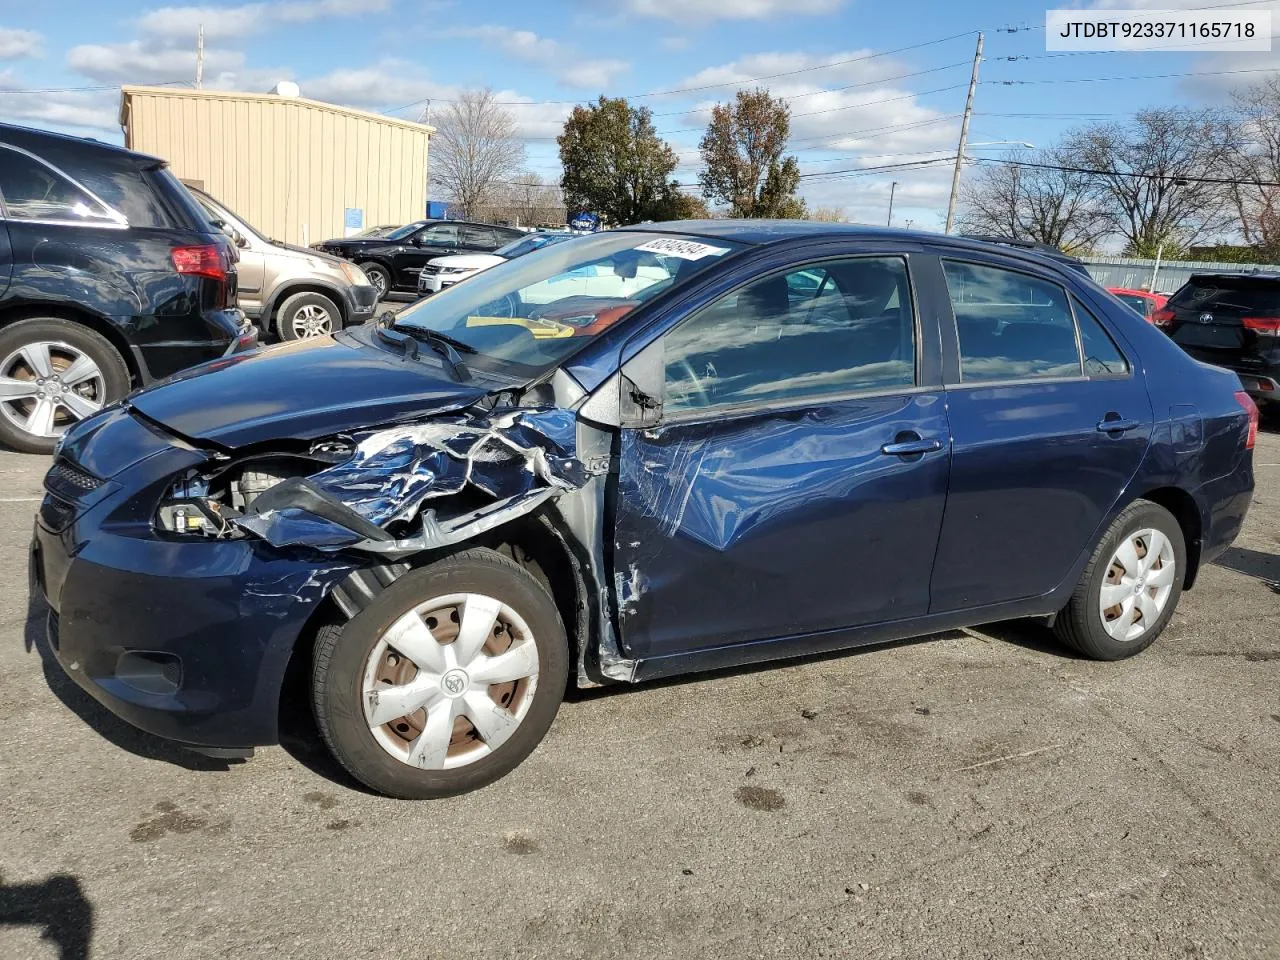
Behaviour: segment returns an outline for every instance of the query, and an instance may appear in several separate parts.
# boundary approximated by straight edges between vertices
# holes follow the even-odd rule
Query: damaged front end
[[[305,547],[324,552],[353,551],[391,560],[473,539],[500,525],[533,512],[548,501],[587,483],[588,471],[575,455],[576,417],[563,409],[515,409],[442,415],[422,423],[366,431],[318,441],[304,451],[271,451],[219,463],[178,477],[155,513],[156,528],[169,533],[219,538],[256,537],[278,548]]]

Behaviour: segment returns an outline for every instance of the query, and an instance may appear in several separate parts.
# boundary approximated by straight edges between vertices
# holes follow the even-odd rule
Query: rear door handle
[[[942,444],[938,439],[919,439],[885,444],[881,448],[882,454],[899,456],[918,455],[941,450]]]
[[[1120,433],[1140,427],[1142,425],[1140,421],[1123,419],[1104,419],[1098,423],[1096,428],[1099,432],[1110,433]]]

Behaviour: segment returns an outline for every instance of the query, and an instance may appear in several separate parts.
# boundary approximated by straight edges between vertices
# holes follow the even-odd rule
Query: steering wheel
[[[688,358],[682,358],[678,363],[678,367],[683,373],[682,379],[687,380],[697,392],[701,402],[701,406],[710,406],[712,401],[710,393],[702,378],[695,372]]]

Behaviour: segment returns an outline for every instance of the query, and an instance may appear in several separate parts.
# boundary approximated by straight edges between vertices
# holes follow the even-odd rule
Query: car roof
[[[930,232],[853,224],[789,220],[718,219],[675,221],[639,224],[618,228],[623,231],[639,231],[684,234],[761,246],[789,241],[844,238],[848,239],[912,241],[951,248],[957,251],[995,253],[1041,265],[1049,265],[1079,274],[1083,262],[1069,255],[1016,245],[1008,245],[991,240],[974,239]]]
[[[78,137],[46,130],[0,122],[0,136],[4,136],[18,146],[32,146],[41,142],[94,150],[116,154],[147,165],[157,165],[167,163],[163,159],[130,150],[118,145],[106,143],[92,138]]]
[[[1112,288],[1108,287],[1108,292],[1115,294],[1120,294],[1150,298],[1155,298],[1165,296],[1156,292],[1125,288]]]
[[[1235,272],[1219,272],[1193,273],[1187,282],[1202,281],[1206,280],[1215,281],[1256,280],[1280,282],[1280,273],[1258,271],[1252,272],[1239,271]]]

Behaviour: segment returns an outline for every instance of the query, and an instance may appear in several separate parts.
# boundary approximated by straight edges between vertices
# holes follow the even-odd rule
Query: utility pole
[[[891,182],[891,191],[889,201],[889,205],[887,222],[887,226],[891,227],[895,193],[898,182]]]
[[[970,122],[984,44],[984,34],[980,32],[978,36],[967,99],[962,121],[959,143],[956,157],[944,233],[950,234],[953,226],[962,166],[964,161]]]
[[[198,24],[196,60],[195,89],[202,89],[202,83],[204,63],[204,43],[203,24]]]

